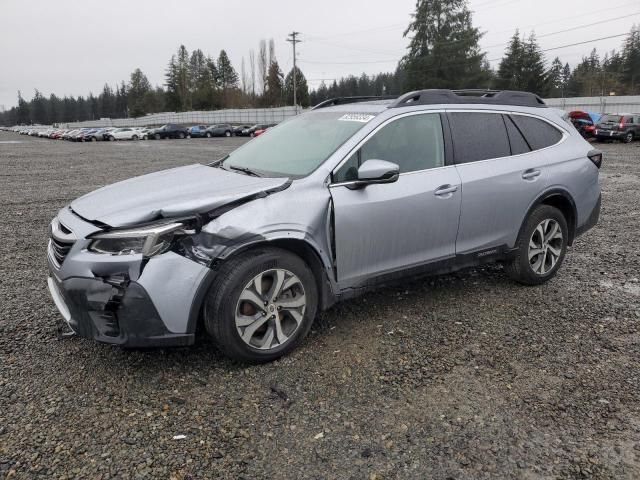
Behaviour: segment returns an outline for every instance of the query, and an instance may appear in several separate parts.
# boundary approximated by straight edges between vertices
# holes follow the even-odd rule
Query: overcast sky
[[[197,48],[216,56],[224,47],[239,73],[242,58],[248,59],[249,50],[256,49],[261,38],[275,40],[277,58],[285,75],[292,66],[291,46],[285,40],[288,33],[294,30],[302,32],[303,43],[298,45],[299,64],[311,87],[344,75],[393,71],[408,42],[403,33],[415,8],[415,0],[286,0],[246,1],[191,0],[187,2],[160,0],[28,0],[0,0],[0,109],[15,106],[18,89],[27,98],[31,98],[36,87],[44,94],[75,95],[99,94],[105,82],[112,84],[127,79],[135,68],[140,67],[154,86],[163,84],[165,65],[181,43],[190,51]],[[612,3],[594,0],[470,0],[474,22],[485,34],[481,42],[491,60],[501,58],[506,43],[517,27],[524,32],[535,30],[544,49],[628,32],[634,22],[640,23],[640,0],[621,0]],[[614,38],[548,52],[549,61],[556,55],[573,65],[595,46],[600,53],[619,47],[625,38]]]

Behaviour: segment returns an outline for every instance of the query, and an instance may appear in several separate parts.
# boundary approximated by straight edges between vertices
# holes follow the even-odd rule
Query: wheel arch
[[[235,249],[227,256],[223,260],[219,260],[201,282],[198,288],[191,306],[187,331],[195,332],[201,322],[202,316],[202,309],[208,292],[215,281],[221,262],[225,262],[232,258],[251,250],[268,247],[282,249],[299,256],[310,268],[314,276],[318,290],[318,311],[329,309],[337,300],[337,293],[327,271],[321,255],[317,248],[305,240],[297,238],[275,238],[246,244]]]
[[[530,206],[522,221],[518,234],[518,238],[525,227],[527,220],[535,208],[541,205],[548,205],[559,209],[566,219],[569,231],[568,245],[572,245],[576,236],[577,222],[577,210],[575,202],[571,194],[567,190],[557,187],[546,191],[539,196]]]

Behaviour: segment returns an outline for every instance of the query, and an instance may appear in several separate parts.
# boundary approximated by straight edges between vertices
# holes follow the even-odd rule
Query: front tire
[[[255,363],[269,362],[287,354],[297,347],[307,334],[314,320],[318,303],[317,287],[313,273],[302,259],[287,251],[275,248],[262,248],[241,254],[223,264],[217,276],[220,282],[215,282],[205,302],[203,312],[206,329],[220,349],[226,356],[239,361]]]
[[[518,238],[516,245],[516,255],[511,261],[505,264],[505,271],[513,280],[526,285],[539,285],[546,282],[555,276],[561,266],[566,254],[569,235],[568,224],[563,214],[557,208],[547,205],[539,205],[530,215]]]
[[[185,138],[185,134],[181,132],[178,134],[178,138],[180,139],[184,139]]]
[[[206,135],[207,138],[211,138],[211,136],[212,136],[210,132],[207,132]]]
[[[154,137],[156,140],[160,140],[161,139],[161,135],[159,134],[155,134]]]
[[[136,135],[133,135],[132,138],[133,141],[136,141],[140,138]]]

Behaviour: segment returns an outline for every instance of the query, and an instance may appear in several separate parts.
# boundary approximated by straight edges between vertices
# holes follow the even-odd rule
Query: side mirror
[[[363,187],[370,184],[377,184],[392,183],[397,181],[399,177],[399,165],[383,160],[371,159],[364,162],[358,169],[358,179],[352,184],[354,189]]]

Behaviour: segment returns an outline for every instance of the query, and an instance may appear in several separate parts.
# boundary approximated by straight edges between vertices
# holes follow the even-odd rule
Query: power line
[[[606,23],[633,16],[640,15],[640,11],[638,12],[634,12],[626,15],[587,24],[576,26],[571,28],[548,33],[539,36],[536,38],[544,38],[562,33],[563,33]],[[337,65],[340,64],[366,64],[389,63],[395,60],[390,59],[388,60],[365,61],[359,62],[340,62],[318,61],[307,61],[304,63],[327,64]],[[505,42],[503,43],[480,47],[483,49],[487,49],[506,46],[511,42]],[[448,42],[446,46],[449,47],[453,46],[458,43],[466,41],[467,40],[460,40]],[[379,52],[379,54],[387,55],[391,55],[391,54]],[[618,36],[626,35],[625,33]],[[561,49],[565,47],[557,47]],[[401,54],[399,50],[397,54]],[[407,50],[403,50],[404,53]],[[371,53],[375,53],[372,50]]]
[[[561,45],[539,50],[543,53],[585,44],[604,40],[629,36],[632,33],[625,33],[623,34],[619,34],[596,38],[579,42]],[[393,60],[389,60],[365,62],[326,62],[308,61],[308,60],[303,62],[305,63],[335,65],[349,64],[348,65],[369,64],[397,62]],[[502,60],[503,57],[498,57],[496,58],[488,59],[487,62],[492,62]]]

